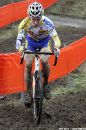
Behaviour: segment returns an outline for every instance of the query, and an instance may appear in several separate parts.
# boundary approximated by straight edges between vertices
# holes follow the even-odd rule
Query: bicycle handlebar
[[[52,52],[42,52],[32,51],[34,52],[27,50],[26,49],[23,53],[22,57],[21,58],[20,64],[22,64],[24,59],[24,55],[27,54],[33,54],[38,55],[36,54],[41,55],[41,54],[48,55],[54,55],[54,53]],[[54,65],[53,63],[54,67],[57,63],[58,58],[59,57],[55,56]]]

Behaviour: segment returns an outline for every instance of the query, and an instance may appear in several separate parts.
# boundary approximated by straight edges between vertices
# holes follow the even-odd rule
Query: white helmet
[[[37,2],[32,2],[34,3],[30,4],[27,10],[27,15],[28,13],[29,17],[33,18],[31,17],[41,18],[43,13],[44,13],[44,9],[42,5],[43,4],[41,4]]]

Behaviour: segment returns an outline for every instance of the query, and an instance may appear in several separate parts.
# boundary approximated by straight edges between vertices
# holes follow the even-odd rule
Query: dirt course
[[[86,99],[86,92],[81,92],[79,93],[73,94],[73,93],[65,95],[57,96],[57,97],[52,99],[49,101],[44,103],[44,107],[45,111],[49,113],[51,116],[51,118],[48,118],[44,115],[42,115],[42,118],[41,123],[37,128],[34,124],[31,112],[31,110],[24,107],[23,104],[20,103],[20,101],[19,97],[15,95],[7,96],[8,97],[4,100],[0,102],[0,130],[35,130],[57,130],[60,128],[78,128],[82,127],[85,128],[86,126]]]
[[[51,118],[47,118],[44,114],[42,117],[41,123],[38,127],[34,126],[33,119],[31,113],[31,109],[28,109],[21,103],[19,94],[7,95],[5,99],[4,100],[0,100],[0,130],[57,130],[60,128],[86,128],[86,91],[81,91],[83,92],[65,94],[61,95],[58,95],[50,100],[51,101],[45,101],[44,103],[44,107],[45,111],[49,113],[51,116]],[[73,28],[66,27],[62,28],[58,28],[58,33],[63,44],[61,45],[63,46],[73,42],[74,41],[79,39],[86,35],[86,30],[84,29],[79,29]],[[0,43],[0,52],[6,53],[7,52],[14,52],[15,50],[15,41],[16,37],[13,37],[13,38],[5,40],[1,40]]]

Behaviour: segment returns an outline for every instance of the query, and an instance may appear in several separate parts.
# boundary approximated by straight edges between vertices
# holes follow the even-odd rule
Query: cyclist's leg
[[[34,57],[34,55],[30,54],[29,55],[27,54],[24,55],[25,63],[24,76],[25,81],[27,89],[27,91],[22,93],[21,94],[22,101],[24,102],[25,106],[29,107],[30,101],[31,103],[31,99],[30,96],[31,98],[32,88],[32,78],[31,74],[32,68],[32,64]],[[33,48],[28,47],[28,41],[26,41],[26,46],[27,44],[26,48],[30,50]]]
[[[30,55],[26,54],[25,55],[24,57],[25,61],[25,67],[24,76],[26,84],[27,90],[31,96],[31,92],[32,82],[32,78],[31,74],[32,68],[32,64],[34,57],[34,55],[30,54],[32,55],[28,54]]]
[[[24,58],[25,60],[25,66],[24,77],[26,84],[27,90],[31,96],[31,94],[32,80],[31,72],[32,70],[32,64],[34,57],[34,55],[32,54],[27,55],[29,54],[25,54]],[[28,50],[34,51],[34,48],[33,47],[29,45],[30,39],[31,38],[27,39],[26,40],[26,44],[25,48]]]
[[[32,87],[32,79],[31,75],[32,65],[33,57],[35,56],[25,54],[24,59],[25,57],[25,61],[26,63],[25,64],[24,77],[27,89],[27,91],[26,92],[22,92],[21,95],[21,99],[23,103],[24,103],[26,107],[30,107],[31,101]]]
[[[41,56],[42,64],[42,71],[44,79],[44,85],[43,83],[44,89],[44,94],[45,98],[49,100],[51,96],[50,92],[50,88],[48,84],[48,80],[50,71],[50,67],[48,63],[48,60],[50,56],[48,55],[43,55]],[[46,47],[45,46],[42,50],[41,48],[41,52],[50,52],[51,50],[50,51],[50,46]]]
[[[47,85],[48,83],[48,79],[50,71],[50,67],[48,63],[48,60],[50,56],[48,55],[42,55],[41,57],[42,65],[42,69],[44,80],[44,85]],[[46,47],[42,49],[41,52],[50,52],[50,50]]]

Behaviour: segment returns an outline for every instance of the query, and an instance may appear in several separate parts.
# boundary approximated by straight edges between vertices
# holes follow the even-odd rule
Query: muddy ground
[[[46,102],[45,100],[44,105],[44,110],[50,114],[51,116],[51,118],[47,118],[44,114],[42,117],[41,123],[39,127],[34,126],[33,120],[31,112],[31,109],[29,109],[25,108],[23,104],[20,101],[20,95],[18,94],[11,95],[7,95],[5,99],[0,101],[0,130],[57,130],[64,127],[67,128],[79,128],[81,127],[86,128],[86,91],[81,91],[83,92],[64,94],[66,95],[59,95],[53,98],[51,98],[51,100]],[[78,29],[66,27],[62,28],[58,28],[58,32],[59,36],[61,39],[63,44],[61,45],[64,46],[67,44],[69,44],[78,39],[81,38],[86,35],[86,30],[84,29]],[[15,38],[17,37],[13,37],[10,39],[4,40],[4,39],[0,41],[0,52],[14,52],[15,50]],[[65,85],[65,81],[64,84],[62,81],[58,83],[62,83]],[[57,82],[56,83],[55,81],[55,87]],[[52,84],[53,85],[54,87],[54,84]]]

